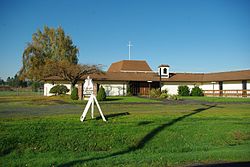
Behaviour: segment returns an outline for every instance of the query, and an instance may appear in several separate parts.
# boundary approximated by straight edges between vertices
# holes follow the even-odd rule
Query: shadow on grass
[[[203,105],[206,107],[196,109],[191,113],[187,114],[172,120],[171,121],[161,125],[157,127],[144,136],[135,146],[132,146],[124,150],[108,155],[104,156],[96,157],[85,159],[76,160],[72,161],[59,165],[57,166],[61,167],[72,166],[77,164],[81,164],[87,162],[95,160],[100,160],[104,159],[121,155],[129,153],[143,148],[148,142],[152,140],[155,136],[166,128],[171,126],[181,121],[186,118],[199,113],[203,111],[207,110],[211,108],[216,107],[216,105]]]
[[[125,112],[121,113],[117,113],[105,115],[105,117],[108,121],[109,118],[117,117],[121,116],[130,115],[129,112]],[[103,117],[99,116],[95,118],[97,119],[95,120],[98,120],[103,119],[101,118]]]
[[[138,123],[138,126],[145,125],[147,125],[153,123],[153,121],[142,121]]]
[[[0,156],[4,156],[10,153],[16,149],[17,147],[16,143],[15,145],[12,145],[11,147],[3,149],[0,153]]]

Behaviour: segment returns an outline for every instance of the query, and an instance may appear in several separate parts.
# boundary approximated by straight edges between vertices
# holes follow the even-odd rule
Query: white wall
[[[227,81],[228,82],[223,82],[223,90],[242,90],[243,86],[242,85],[242,81],[229,82]]]
[[[181,85],[186,85],[188,86],[190,90],[195,86],[195,85],[200,86],[196,84],[198,83],[192,83],[176,82],[167,82],[162,84],[164,85],[160,88],[163,90],[166,90],[167,89],[169,94],[178,94],[178,86]]]
[[[168,94],[178,94],[178,90],[177,92],[178,88],[179,85],[173,85],[175,84],[171,85],[167,84],[169,85],[163,85],[161,88],[161,90],[167,90],[168,92]]]
[[[194,87],[194,85],[198,86],[203,90],[213,90],[213,84],[211,82],[201,83],[193,83],[175,82],[165,82],[164,84],[163,82],[162,90],[163,90],[167,89],[169,94],[178,94],[178,86],[181,85],[186,85],[188,86],[190,90]],[[242,90],[242,81],[226,81],[224,82],[223,83],[223,90]],[[219,90],[219,84],[217,81],[214,85],[214,90]],[[247,81],[247,88],[249,91],[250,87],[250,81]]]
[[[50,89],[55,86],[60,84],[54,84],[54,85],[50,83],[45,83],[44,86],[44,96],[50,96],[55,95],[50,93],[49,94]],[[62,84],[60,85],[65,85],[70,91],[66,94],[69,94],[70,96],[71,92],[71,84]],[[77,88],[77,85],[76,86]]]
[[[169,94],[178,94],[177,90],[179,85],[187,85],[190,89],[191,90],[194,86],[195,85],[199,86],[201,89],[206,90],[213,90],[213,85],[211,82],[203,83],[194,83],[186,82],[188,83],[180,82],[165,82],[164,84],[163,82],[162,90],[163,90],[167,89]],[[106,81],[108,82],[103,82],[99,83],[101,87],[102,86],[103,86],[106,92],[107,96],[122,96],[126,95],[127,89],[127,83],[125,82],[110,82]],[[242,81],[226,81],[228,82],[223,82],[223,90],[242,90]],[[55,94],[49,94],[50,89],[57,84],[52,85],[51,83],[45,83],[44,86],[44,96],[51,96]],[[219,85],[217,81],[214,85],[214,90],[219,90]],[[247,88],[249,91],[250,87],[250,80],[248,80],[247,83]],[[70,84],[62,84],[65,85],[70,91],[71,86]],[[71,94],[71,92],[66,93],[69,94]]]
[[[213,89],[213,84],[210,82],[205,82],[207,83],[202,83],[199,87],[203,90],[214,90],[212,89],[217,90],[219,90],[219,84],[217,81],[214,85],[214,87]]]
[[[125,96],[127,91],[127,84],[125,83],[101,83],[100,86],[104,86],[103,87],[105,90],[107,96]]]

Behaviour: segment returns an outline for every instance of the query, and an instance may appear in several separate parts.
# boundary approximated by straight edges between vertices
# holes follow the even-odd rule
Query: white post
[[[80,121],[83,122],[90,107],[91,104],[91,117],[93,120],[94,116],[94,101],[96,104],[98,109],[101,116],[103,120],[103,121],[107,121],[106,120],[103,114],[99,104],[96,98],[92,93],[85,108],[82,115],[81,114]]]
[[[93,98],[91,95],[87,104],[81,117],[80,118],[81,122],[82,120],[82,123],[85,118],[89,108],[92,102]]]
[[[91,113],[91,117],[93,120],[94,116],[94,100],[92,100]]]
[[[99,104],[95,96],[93,96],[94,99],[96,103],[100,114],[103,120],[103,121],[107,121],[106,120],[103,114]]]

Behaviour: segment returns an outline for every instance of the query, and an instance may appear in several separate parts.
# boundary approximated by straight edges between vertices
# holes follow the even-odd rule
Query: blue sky
[[[22,54],[27,43],[31,41],[32,34],[46,25],[50,27],[55,27],[62,26],[66,33],[71,36],[74,43],[80,50],[79,63],[96,64],[103,64],[106,69],[113,62],[128,59],[128,41],[132,41],[131,59],[138,60],[147,60],[152,69],[156,70],[157,66],[161,64],[169,64],[171,72],[207,72],[226,71],[250,69],[250,1],[246,0],[138,0],[29,0],[0,0],[0,77],[5,79],[9,76],[14,76],[17,71],[21,68]]]

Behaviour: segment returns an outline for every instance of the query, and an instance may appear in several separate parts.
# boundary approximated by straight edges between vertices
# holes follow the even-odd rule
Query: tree
[[[69,35],[65,35],[64,30],[60,27],[56,29],[45,26],[43,32],[39,30],[32,35],[32,42],[28,43],[23,53],[23,65],[20,72],[22,79],[27,78],[33,80],[38,81],[42,79],[46,76],[44,72],[44,69],[48,61],[52,61],[56,62],[65,60],[72,64],[77,64],[78,60],[77,56],[79,50],[73,43]]]
[[[99,90],[98,91],[97,96],[97,100],[100,101],[105,101],[106,99],[106,94],[105,89],[101,86]]]
[[[49,93],[54,93],[56,95],[67,94],[65,93],[69,92],[69,89],[64,85],[57,85],[51,88]]]
[[[32,90],[34,92],[38,92],[39,88],[41,87],[41,83],[37,82],[32,82],[32,86],[31,84]]]
[[[8,77],[7,80],[7,85],[11,86],[12,87],[18,87],[18,76],[16,75],[13,77]]]
[[[64,30],[60,27],[56,29],[45,26],[43,32],[39,30],[32,35],[32,42],[28,44],[24,51],[23,56],[23,65],[19,73],[22,77],[22,79],[27,78],[34,81],[39,81],[47,77],[54,76],[58,76],[65,80],[69,81],[73,88],[78,81],[82,76],[90,74],[101,71],[99,66],[95,65],[88,65],[78,64],[78,60],[77,56],[79,51],[77,47],[73,43],[69,36],[65,35]]]
[[[44,70],[48,77],[49,76],[58,76],[70,82],[71,84],[72,89],[81,78],[82,76],[95,73],[102,73],[100,65],[95,65],[77,64],[73,64],[65,60],[62,61],[56,61],[58,62],[52,61],[48,61],[48,62],[45,67],[45,70]]]
[[[5,85],[5,81],[0,77],[0,85]]]
[[[21,77],[16,74],[14,77],[8,77],[5,83],[3,83],[12,87],[27,87],[27,81],[22,80],[19,78]]]
[[[71,93],[71,99],[74,100],[78,100],[79,99],[78,92],[78,88],[74,87],[73,88],[73,89]]]
[[[196,85],[193,89],[192,87],[191,94],[189,95],[194,96],[204,96],[203,91],[202,89],[197,86]]]
[[[182,86],[178,86],[178,95],[181,96],[189,96],[190,95],[190,91],[188,86],[184,85]]]

